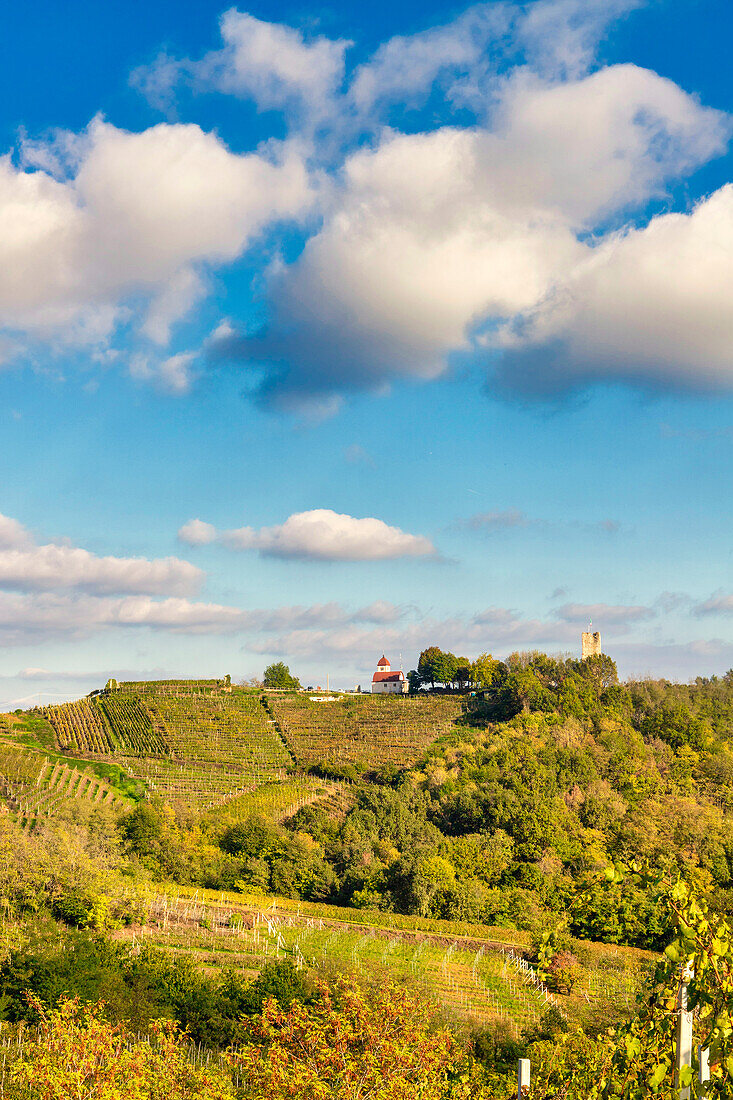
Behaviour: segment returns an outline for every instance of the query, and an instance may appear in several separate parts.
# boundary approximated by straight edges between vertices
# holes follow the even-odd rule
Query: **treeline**
[[[445,688],[464,691],[470,688],[486,688],[493,682],[499,662],[489,654],[482,654],[474,660],[445,651],[436,646],[430,646],[423,650],[420,655],[417,668],[408,672],[408,680],[412,693],[428,687],[435,691],[437,684]]]

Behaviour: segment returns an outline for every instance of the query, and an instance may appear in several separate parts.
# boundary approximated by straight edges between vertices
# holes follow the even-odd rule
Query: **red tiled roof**
[[[385,658],[387,657],[383,655],[381,659],[378,661],[377,668],[384,667],[390,667],[390,662]]]
[[[372,681],[373,683],[380,682],[400,682],[404,680],[404,674],[401,672],[380,672],[378,671],[374,673]]]

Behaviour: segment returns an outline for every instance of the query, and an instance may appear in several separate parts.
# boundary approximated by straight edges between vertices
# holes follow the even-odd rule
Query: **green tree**
[[[460,689],[465,690],[472,680],[472,668],[471,663],[467,657],[457,657],[454,678]]]
[[[471,663],[471,682],[477,687],[483,689],[488,689],[498,680],[501,672],[505,670],[505,666],[499,661],[494,659],[490,653],[482,653]]]
[[[263,677],[263,683],[265,688],[276,689],[295,690],[299,690],[301,687],[300,681],[291,674],[289,667],[282,662],[278,662],[272,664],[265,669]]]
[[[429,683],[433,689],[436,682],[440,682],[439,669],[440,671],[440,662],[443,655],[439,647],[435,646],[430,646],[423,650],[420,655],[417,669],[421,682],[425,684]]]
[[[458,668],[458,659],[453,653],[445,651],[441,651],[439,659],[437,661],[435,671],[437,680],[447,686],[454,682]]]
[[[442,651],[438,646],[431,646],[421,652],[418,664],[418,672],[423,683],[430,683],[432,689],[436,683],[449,685],[454,681],[459,663],[455,655],[449,652]]]
[[[417,693],[422,685],[423,681],[420,672],[414,668],[408,674],[408,680],[410,693],[413,694]]]

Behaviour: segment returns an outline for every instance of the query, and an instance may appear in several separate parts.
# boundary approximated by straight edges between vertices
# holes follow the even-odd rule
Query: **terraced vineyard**
[[[134,693],[105,692],[94,698],[94,704],[101,712],[112,748],[126,754],[144,756],[169,754],[171,750],[162,731],[154,728],[153,718],[140,697]]]
[[[268,704],[285,739],[299,764],[309,766],[320,763],[343,766],[352,765],[367,771],[386,765],[409,767],[415,763],[428,745],[447,731],[463,709],[461,700],[452,696],[418,698],[363,695],[346,696],[329,703],[314,702],[306,695],[278,695],[273,693],[267,696]]]
[[[200,757],[207,757],[221,765],[230,765],[253,774],[277,772],[293,762],[257,694],[234,690],[231,694],[206,694],[185,696],[149,695],[145,700],[155,728],[163,734],[174,755],[189,758],[193,748]]]
[[[169,747],[170,756],[166,759],[127,759],[124,766],[166,799],[199,809],[219,804],[236,794],[253,790],[261,784],[283,779],[292,759],[257,695],[235,690],[230,693],[218,692],[185,695],[151,694],[145,696],[145,705],[157,734]]]
[[[258,694],[232,688],[226,680],[116,684],[113,680],[108,688],[78,702],[45,708],[40,712],[51,722],[60,749],[100,759],[114,757],[132,777],[139,779],[165,799],[200,811],[264,784],[283,779],[293,760]]]
[[[223,799],[221,805],[226,804],[230,812],[238,816],[258,815],[273,821],[282,821],[292,816],[302,807],[316,803],[324,804],[330,809],[351,796],[350,785],[324,780],[316,776],[305,775],[290,777],[282,781],[269,782],[242,794],[235,792]]]
[[[79,800],[113,807],[122,810],[130,801],[108,783],[88,770],[71,767],[64,762],[52,759],[44,753],[33,749],[26,749],[11,743],[0,742],[0,792],[6,803],[28,826],[41,817],[48,817],[62,804]]]
[[[461,711],[461,701],[452,697],[408,698],[348,696],[327,704],[314,702],[308,696],[271,694],[266,697],[235,687],[226,680],[110,682],[105,689],[77,702],[43,708],[40,713],[51,723],[61,750],[100,759],[114,757],[131,774],[166,799],[200,811],[283,778],[294,763],[305,769],[316,764],[351,765],[364,772],[387,765],[410,767],[432,741],[445,732]]]
[[[14,805],[25,792],[33,789],[45,765],[47,759],[44,754],[10,743],[0,742],[0,791],[8,805]]]
[[[80,800],[98,805],[103,805],[121,811],[129,806],[129,800],[120,795],[110,784],[91,773],[56,762],[47,761],[43,767],[33,789],[27,791],[18,799],[16,808],[19,815],[28,824],[43,816],[48,817],[64,803]]]
[[[109,681],[111,686],[106,690],[129,693],[163,695],[189,695],[230,689],[230,681],[228,677],[223,679],[193,680],[134,681],[126,682]]]
[[[41,712],[51,724],[55,730],[59,746],[63,750],[73,750],[83,753],[105,753],[114,750],[116,746],[97,707],[88,699],[84,698],[77,701],[45,708]]]

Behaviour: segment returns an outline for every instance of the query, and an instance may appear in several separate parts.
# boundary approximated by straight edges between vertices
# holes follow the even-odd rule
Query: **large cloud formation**
[[[198,519],[190,520],[177,532],[181,541],[194,546],[219,541],[234,550],[258,550],[262,556],[318,561],[369,561],[435,555],[435,547],[426,537],[409,534],[374,517],[358,518],[324,508],[291,514],[282,524],[257,529],[247,527],[219,532],[213,526]]]
[[[623,232],[600,244],[532,313],[504,334],[506,353],[500,371],[503,382],[523,391],[551,390],[608,376],[634,381],[643,380],[661,387],[684,387],[720,390],[729,388],[733,379],[733,311],[730,304],[733,281],[733,186],[727,185],[697,205],[690,214],[667,214],[653,219],[645,228]]]
[[[138,327],[153,344],[166,344],[172,326],[203,293],[202,265],[232,261],[274,220],[298,217],[312,199],[303,160],[293,147],[282,145],[242,156],[231,153],[217,136],[190,124],[160,124],[140,133],[129,133],[97,118],[82,135],[58,135],[52,144],[28,143],[23,148],[25,167],[17,167],[9,156],[0,159],[0,327],[41,339],[75,341],[97,346],[110,339],[117,324],[130,318],[127,302],[138,295],[148,304]]]
[[[437,378],[460,355],[484,363],[492,385],[507,393],[537,396],[611,379],[644,386],[719,389],[733,383],[727,286],[733,269],[733,192],[728,185],[683,211],[658,213],[675,186],[727,149],[731,120],[658,74],[631,64],[599,65],[597,48],[610,23],[638,6],[641,0],[537,0],[533,3],[478,3],[447,24],[389,39],[365,59],[348,43],[230,10],[220,18],[221,46],[196,59],[161,56],[132,80],[158,106],[204,91],[246,98],[264,112],[283,112],[289,136],[237,154],[197,125],[167,122],[133,134],[97,118],[84,132],[23,144],[19,157],[0,160],[0,324],[15,342],[64,338],[115,351],[118,332],[130,374],[176,394],[187,393],[206,359],[238,364],[252,376],[248,388],[268,407],[329,413],[349,391],[384,392],[395,380]],[[207,272],[237,259],[278,225],[298,221],[303,246],[272,262],[272,246],[252,260],[266,320],[258,332],[225,317],[203,349],[170,345],[172,329],[208,291]]]
[[[594,246],[585,242],[587,231],[616,213],[661,193],[667,180],[705,162],[722,149],[727,127],[719,113],[702,108],[672,83],[631,65],[607,69],[572,82],[549,86],[526,76],[509,84],[493,130],[442,128],[427,134],[387,134],[374,150],[354,152],[345,162],[342,185],[319,233],[310,239],[298,263],[280,272],[272,286],[273,321],[261,337],[230,342],[230,352],[273,364],[263,395],[276,403],[294,392],[332,394],[351,389],[375,389],[401,376],[432,378],[444,372],[452,351],[512,349],[501,368],[504,385],[527,390],[526,373],[513,363],[525,347],[535,349],[556,311],[569,334],[580,341],[577,357],[566,366],[560,354],[544,354],[539,385],[556,387],[576,376],[588,344],[603,361],[596,373],[646,377],[649,357],[640,355],[649,339],[642,321],[662,287],[637,265],[633,288],[613,297],[625,280],[617,236]],[[679,216],[676,235],[656,218],[641,233],[659,268],[673,270],[684,238],[689,275],[681,281],[670,304],[684,333],[669,370],[670,380],[693,379],[702,384],[708,341],[698,339],[710,316],[700,299],[708,292],[725,293],[714,278],[733,263],[728,230],[711,260],[706,258],[700,213]],[[599,281],[607,291],[609,318],[601,337],[613,337],[613,323],[633,295],[637,324],[616,326],[624,331],[595,347],[592,334],[603,291],[592,297]],[[655,373],[664,370],[666,346],[675,339],[661,332],[653,363]],[[538,320],[523,320],[539,309]]]

